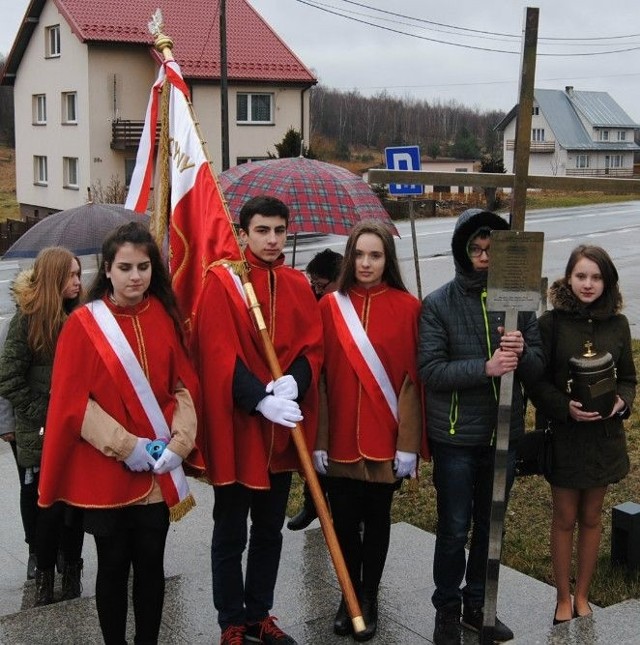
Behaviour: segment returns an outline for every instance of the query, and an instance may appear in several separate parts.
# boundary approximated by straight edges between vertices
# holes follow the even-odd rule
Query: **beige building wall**
[[[125,159],[135,159],[136,150],[119,151],[111,149],[112,131],[112,121],[117,118],[125,120],[144,120],[150,91],[158,72],[158,67],[148,48],[140,47],[133,48],[120,45],[92,44],[89,47],[89,113],[91,114],[90,143],[88,166],[90,170],[90,181],[88,185],[95,189],[101,185],[104,190],[108,188],[114,177],[124,186],[125,176]]]

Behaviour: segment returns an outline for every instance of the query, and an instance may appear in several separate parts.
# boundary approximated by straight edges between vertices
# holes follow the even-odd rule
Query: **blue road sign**
[[[389,147],[385,148],[386,167],[390,170],[413,170],[417,171],[421,170],[420,150],[418,146],[403,146],[399,147]],[[423,193],[423,185],[399,184],[389,184],[389,191],[391,195],[411,195]]]

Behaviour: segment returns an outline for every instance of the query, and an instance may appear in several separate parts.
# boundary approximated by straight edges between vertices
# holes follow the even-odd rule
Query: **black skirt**
[[[617,482],[626,476],[629,470],[629,460],[626,443],[626,434],[621,419],[607,420],[608,421],[575,423],[554,427],[552,441],[553,451],[552,470],[547,479],[554,486],[573,489],[585,489],[601,487]]]

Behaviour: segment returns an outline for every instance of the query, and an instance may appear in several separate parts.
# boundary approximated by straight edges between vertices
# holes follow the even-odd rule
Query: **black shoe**
[[[37,565],[37,561],[35,553],[29,553],[28,559],[27,570],[27,580],[35,579]]]
[[[297,645],[295,640],[280,629],[275,623],[276,618],[272,616],[268,616],[258,623],[249,624],[246,626],[245,639],[246,643],[260,643],[263,645]]]
[[[464,627],[476,632],[481,632],[483,624],[483,607],[474,608],[465,606],[463,612],[461,623]],[[493,635],[494,637],[494,642],[499,643],[505,642],[513,639],[514,637],[512,630],[499,620],[496,615]]]
[[[353,633],[353,638],[357,641],[362,642],[370,640],[375,634],[377,630],[378,618],[378,610],[377,591],[375,594],[365,595],[362,600],[361,605],[362,614],[365,625],[365,629],[362,631]]]
[[[304,529],[310,525],[317,517],[315,507],[309,507],[304,505],[300,512],[288,521],[287,526],[288,530],[296,531]]]
[[[553,620],[553,626],[554,626],[571,621],[569,620],[571,619],[559,619],[557,618],[558,604],[556,603]]]
[[[82,592],[81,576],[83,567],[83,560],[81,559],[73,563],[65,561],[63,570],[62,587],[62,593],[61,600],[68,600],[80,597]]]
[[[333,629],[335,634],[342,636],[349,635],[352,631],[352,624],[344,598],[342,598],[334,619]]]
[[[434,645],[460,645],[461,641],[461,631],[460,620],[461,602],[453,602],[438,609],[436,613],[434,634],[433,635],[433,641]]]
[[[36,593],[34,606],[42,606],[52,604],[54,600],[54,571],[53,567],[51,569],[41,570],[37,569],[35,578],[36,584]]]

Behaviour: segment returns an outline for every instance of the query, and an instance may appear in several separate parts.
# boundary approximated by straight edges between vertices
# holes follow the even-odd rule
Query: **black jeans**
[[[376,595],[385,564],[390,540],[390,530],[391,524],[390,511],[394,491],[399,487],[400,482],[394,484],[374,483],[346,478],[326,477],[327,486],[334,527],[344,556],[352,583],[356,592],[366,595]],[[361,521],[365,527],[361,535],[360,528]]]
[[[433,464],[433,479],[436,490],[438,516],[433,567],[435,590],[431,599],[436,609],[463,600],[465,605],[475,608],[482,607],[484,603],[485,582],[488,551],[495,450],[493,446],[456,446],[434,441],[431,445]],[[513,481],[515,464],[515,451],[509,451],[506,487],[506,504]],[[473,523],[468,559],[465,563],[465,547]],[[463,590],[459,589],[464,577],[466,584]]]
[[[211,558],[214,605],[218,612],[218,621],[222,632],[230,625],[241,625],[258,622],[267,617],[272,607],[282,545],[282,530],[291,481],[291,473],[270,474],[270,490],[251,489],[239,483],[214,487],[215,497],[213,512],[214,523],[211,550]],[[247,516],[251,517],[251,524],[245,578],[242,571],[242,556],[247,544]]]
[[[128,597],[128,581],[131,566],[133,570],[132,594],[136,632],[134,642],[138,644],[152,645],[157,643],[162,615],[165,583],[164,574],[164,553],[169,524],[169,509],[163,502],[146,505],[133,505],[114,510],[93,511],[94,515],[102,512],[107,520],[94,535],[97,549],[98,567],[96,582],[96,602],[101,630],[106,645],[124,645],[126,641],[126,628]]]
[[[31,483],[25,484],[26,469],[20,466],[17,461],[17,449],[15,441],[11,441],[10,444],[15,459],[20,481],[20,512],[25,535],[25,541],[29,546],[29,552],[35,552],[36,548],[36,530],[38,511],[38,492],[39,472],[34,474],[34,478]]]

